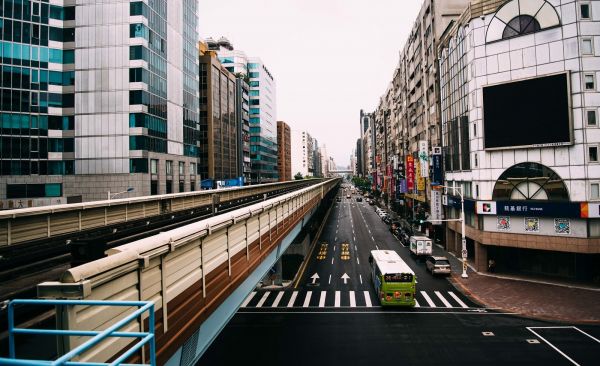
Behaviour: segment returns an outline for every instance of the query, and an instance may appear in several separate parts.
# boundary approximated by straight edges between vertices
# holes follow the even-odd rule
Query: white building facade
[[[466,200],[465,211],[468,254],[479,270],[485,270],[489,259],[493,259],[499,271],[555,276],[568,279],[600,281],[600,213],[600,164],[599,157],[600,133],[598,117],[600,105],[600,1],[539,0],[510,0],[494,6],[491,1],[474,1],[460,19],[444,37],[440,49],[440,88],[446,186],[462,187]],[[460,251],[460,223],[448,223],[445,240],[449,249]],[[449,189],[446,211],[448,218],[459,218],[461,200]]]

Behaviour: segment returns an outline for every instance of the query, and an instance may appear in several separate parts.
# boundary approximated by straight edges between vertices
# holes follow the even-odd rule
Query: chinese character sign
[[[406,171],[407,187],[407,191],[411,193],[414,189],[415,181],[415,174],[414,159],[412,155],[408,155],[406,158]]]
[[[432,156],[432,163],[433,165],[432,170],[431,185],[442,185],[443,174],[442,167],[442,155],[438,154],[436,154]]]
[[[419,148],[419,153],[418,153],[420,168],[420,177],[424,178],[429,176],[428,175],[429,171],[429,167],[428,144],[426,140],[420,140],[418,144]]]
[[[422,167],[420,163],[420,160],[417,160],[413,163],[415,163],[415,173],[417,184],[417,191],[424,191],[425,189],[425,180],[421,173],[422,173]]]
[[[431,206],[430,219],[434,225],[441,225],[442,221],[434,221],[437,220],[442,220],[442,192],[438,190],[432,189],[431,192]]]

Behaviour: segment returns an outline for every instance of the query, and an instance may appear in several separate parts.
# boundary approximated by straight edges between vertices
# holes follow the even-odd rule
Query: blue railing
[[[156,357],[154,329],[154,302],[142,301],[104,301],[82,300],[19,300],[11,300],[8,306],[9,346],[9,358],[0,358],[0,365],[106,365],[126,365],[121,363],[132,356],[145,345],[149,345],[149,365],[156,366]],[[100,306],[117,306],[138,307],[140,308],[106,329],[102,331],[58,330],[15,328],[14,319],[14,305],[31,305],[58,306],[62,305],[73,306],[79,305]],[[15,334],[66,336],[87,336],[94,337],[53,361],[16,359]],[[79,362],[69,361],[74,357],[79,356],[86,351],[97,345],[108,337],[141,338],[138,342],[130,347],[122,354],[110,363],[86,362]],[[148,332],[122,332],[118,330],[139,317],[148,310],[149,314]]]

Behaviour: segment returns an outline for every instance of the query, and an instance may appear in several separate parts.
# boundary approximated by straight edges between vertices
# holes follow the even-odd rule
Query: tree
[[[299,172],[295,174],[294,177],[295,180],[300,180],[304,179],[304,178],[301,173],[302,172]]]

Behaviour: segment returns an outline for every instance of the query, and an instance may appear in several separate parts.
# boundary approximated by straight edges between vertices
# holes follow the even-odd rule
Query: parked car
[[[389,230],[394,234],[399,228],[400,230],[400,222],[396,220],[392,220],[394,221],[391,221]]]
[[[392,221],[392,217],[387,214],[382,217],[382,221],[387,224],[390,224]]]
[[[356,201],[358,202],[362,202],[362,197],[358,196],[357,198],[356,196]]]
[[[341,202],[341,197],[337,197],[336,200],[337,202]]]
[[[369,204],[370,205],[374,205],[374,201],[370,199],[367,199]]]
[[[444,274],[449,275],[451,272],[451,267],[450,263],[446,257],[440,256],[428,256],[426,259],[426,266],[427,270],[434,274]]]
[[[348,193],[346,196],[347,199],[350,199],[351,197],[350,193],[349,195]]]

